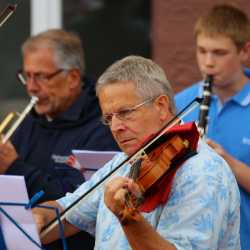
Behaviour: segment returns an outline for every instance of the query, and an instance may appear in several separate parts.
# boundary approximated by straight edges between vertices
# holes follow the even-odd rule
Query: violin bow
[[[60,220],[64,220],[69,213],[82,201],[87,198],[90,194],[102,184],[110,177],[114,174],[123,166],[128,163],[132,164],[144,155],[146,154],[146,151],[148,147],[149,147],[160,137],[168,130],[172,127],[180,122],[183,117],[184,117],[197,107],[199,106],[202,100],[201,98],[196,98],[185,107],[172,119],[159,131],[155,137],[144,145],[133,154],[125,159],[124,161],[117,166],[99,181],[90,188],[63,211],[60,214]],[[42,239],[44,237],[58,224],[58,219],[56,218],[50,222],[42,228],[40,235]]]

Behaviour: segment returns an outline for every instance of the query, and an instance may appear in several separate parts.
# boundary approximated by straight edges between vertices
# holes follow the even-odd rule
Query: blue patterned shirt
[[[206,136],[218,143],[232,156],[250,166],[250,128],[249,124],[250,104],[250,80],[241,90],[231,97],[223,104],[222,104],[217,95],[211,95],[211,100],[208,117],[208,132]],[[241,245],[241,250],[250,250],[250,193],[239,186],[241,198],[241,223],[240,227]],[[193,100],[197,96],[201,97],[203,89],[202,82],[199,82],[179,93],[175,97],[177,109],[180,110]],[[198,120],[199,113],[199,109],[194,110],[183,118],[185,122]],[[250,74],[246,75],[250,78]]]
[[[166,204],[160,205],[154,210],[149,213],[142,213],[145,218],[163,238],[175,245],[177,249],[208,250],[236,250],[240,249],[239,228],[240,219],[239,204],[239,190],[234,176],[224,160],[219,156],[209,147],[204,142],[200,141],[198,148],[198,154],[188,159],[178,170],[174,179],[169,199]],[[117,219],[105,205],[103,197],[103,189],[101,187],[89,196],[76,208],[68,214],[67,219],[72,224],[81,229],[95,234],[96,239],[95,244],[95,250],[105,250],[109,249],[120,250],[126,250],[131,249],[123,231]],[[112,169],[125,159],[125,155],[121,152],[102,168],[92,176],[90,180],[84,183],[72,194],[68,194],[58,201],[61,206],[65,208],[95,183],[108,173]],[[125,166],[114,175],[123,176],[127,174],[129,170],[129,166]]]

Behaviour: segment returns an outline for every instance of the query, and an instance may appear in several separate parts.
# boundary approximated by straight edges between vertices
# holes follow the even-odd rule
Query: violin
[[[113,175],[122,167],[128,164],[131,164],[131,166],[138,163],[147,156],[152,159],[159,163],[161,162],[168,161],[163,153],[163,159],[156,157],[157,151],[153,152],[158,146],[162,145],[162,148],[158,148],[160,152],[162,150],[167,153],[165,155],[171,154],[171,150],[176,147],[177,154],[178,156],[179,150],[182,151],[183,147],[175,146],[178,144],[182,144],[179,139],[169,142],[168,145],[163,146],[166,139],[170,135],[165,132],[177,124],[179,124],[182,118],[200,105],[201,101],[201,98],[196,98],[180,112],[159,131],[151,140],[146,143],[132,155],[130,156],[112,170],[103,179],[99,181],[77,199],[66,209],[60,213],[59,221],[65,219],[68,214],[77,206],[87,198],[93,192],[107,181],[109,177]],[[40,234],[41,238],[45,237],[58,223],[58,218],[55,218],[42,229]],[[145,173],[145,180],[150,176],[154,175],[155,172],[152,167],[146,167],[153,170],[143,172],[141,173]],[[140,186],[145,190],[147,189],[147,186],[155,186],[155,181],[154,181],[146,185],[142,180]],[[170,161],[174,159],[176,155],[173,153],[169,160]],[[159,165],[159,169],[161,169],[163,164],[156,164]],[[160,176],[161,177],[165,171],[163,170]],[[147,165],[145,160],[143,164]],[[185,149],[185,143],[187,142],[183,143]]]
[[[169,170],[172,161],[179,155],[185,152],[188,147],[189,143],[187,140],[182,140],[181,136],[175,135],[175,136],[162,145],[158,147],[147,156],[142,162],[141,166],[140,175],[136,178],[136,182],[139,186],[141,191],[144,193],[164,174]]]
[[[139,211],[144,212],[150,212],[157,206],[162,203],[165,203],[171,190],[171,185],[176,172],[181,165],[182,162],[195,154],[199,138],[199,133],[195,123],[189,123],[182,125],[178,125],[172,128],[161,137],[164,137],[164,142],[156,146],[156,148],[140,160],[132,165],[129,176],[131,178],[137,183],[142,194],[142,197],[134,197],[130,192],[125,195],[125,205],[122,211],[119,213],[118,218],[123,225],[132,220],[137,220],[137,215]]]

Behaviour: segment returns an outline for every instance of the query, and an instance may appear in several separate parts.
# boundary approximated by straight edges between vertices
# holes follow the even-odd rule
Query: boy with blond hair
[[[208,75],[213,75],[212,92],[208,115],[207,143],[216,150],[228,163],[235,175],[239,185],[241,194],[241,224],[240,228],[241,240],[241,246],[243,250],[250,249],[250,216],[249,212],[250,200],[250,129],[249,125],[250,105],[250,83],[249,76],[244,69],[243,65],[249,57],[250,42],[250,23],[249,19],[245,13],[239,9],[230,5],[225,4],[215,6],[209,11],[207,15],[200,17],[196,23],[194,30],[196,41],[196,53],[198,65],[203,79]],[[175,100],[179,110],[186,106],[191,100],[198,96],[201,97],[203,92],[203,81],[200,81],[176,95]],[[197,120],[200,111],[196,110],[183,119],[186,121]]]

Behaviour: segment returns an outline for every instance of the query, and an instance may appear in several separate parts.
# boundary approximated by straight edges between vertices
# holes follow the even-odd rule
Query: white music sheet
[[[114,157],[114,155],[118,153],[117,151],[100,151],[80,150],[72,150],[72,152],[76,157],[77,160],[80,165],[79,164],[79,169],[82,170],[85,177],[85,179],[89,179],[93,173]]]
[[[0,175],[0,202],[6,202],[27,203],[29,199],[28,198],[25,182],[23,176],[16,176]],[[35,250],[40,249],[36,245],[29,240],[4,214],[0,211],[1,226],[6,244],[8,250]],[[41,245],[40,242],[36,226],[30,209],[26,209],[22,206],[1,206],[34,240]]]

